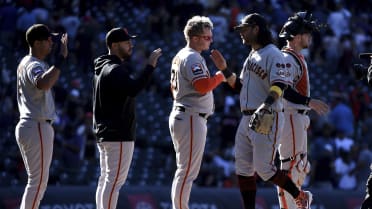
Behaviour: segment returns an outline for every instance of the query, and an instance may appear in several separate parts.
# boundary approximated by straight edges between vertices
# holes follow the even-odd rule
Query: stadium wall
[[[39,209],[95,209],[95,187],[53,186],[49,186]],[[158,187],[123,187],[121,191],[118,203],[117,209],[171,209],[170,194],[170,188]],[[190,209],[243,209],[239,191],[237,188],[230,189],[214,188],[198,188],[194,187],[190,199]],[[314,190],[316,189],[310,189],[313,193],[315,198],[311,208],[314,209],[359,209],[364,196],[364,191]],[[23,188],[0,188],[0,209],[18,209],[22,194]],[[279,209],[276,193],[274,188],[259,188],[257,195],[257,204],[256,209]]]

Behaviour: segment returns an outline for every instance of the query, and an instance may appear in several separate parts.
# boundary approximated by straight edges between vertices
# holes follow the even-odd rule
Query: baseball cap
[[[360,53],[359,56],[360,60],[361,59],[369,58],[372,59],[372,53]]]
[[[107,46],[111,46],[112,43],[120,42],[125,41],[132,39],[136,37],[136,35],[130,35],[127,30],[128,29],[124,28],[118,27],[119,28],[114,28],[109,31],[106,36],[106,42]]]
[[[241,24],[238,25],[234,27],[234,30],[239,31],[245,27],[250,26],[258,25],[261,28],[267,28],[267,23],[263,16],[257,13],[253,13],[246,16],[241,20]]]
[[[46,40],[52,35],[49,29],[46,25],[42,24],[35,24],[33,25],[27,29],[26,34],[26,41],[31,47],[36,40],[40,41],[42,40]]]

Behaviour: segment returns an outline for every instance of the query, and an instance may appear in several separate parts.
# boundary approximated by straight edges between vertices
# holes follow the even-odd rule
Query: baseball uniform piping
[[[288,205],[284,194],[285,190],[283,188],[279,187],[279,192],[281,200],[283,205],[283,209],[288,209]]]
[[[248,75],[249,73],[247,84],[248,87],[249,85],[251,76],[251,72],[249,70]],[[246,102],[245,106],[248,107],[249,93],[247,90],[247,94],[246,97],[247,95]]]
[[[41,148],[41,174],[40,179],[37,190],[36,194],[34,198],[33,204],[32,205],[32,209],[34,209],[37,199],[38,195],[39,195],[41,183],[43,178],[44,169],[43,165],[44,163],[43,158],[44,160],[43,144],[42,131],[41,133],[40,121],[38,124],[39,139]]]
[[[293,144],[292,149],[293,153],[292,151],[292,156],[295,156],[296,154],[296,145],[295,134],[293,120],[293,116],[294,115],[290,114],[290,122],[291,126],[292,138],[292,146]]]
[[[277,140],[278,128],[276,128],[275,131],[274,140],[273,147],[272,151],[273,149],[272,156],[272,161],[274,160],[275,152],[276,151],[275,146]],[[275,122],[275,126],[278,127],[278,114],[279,113],[275,112],[276,118]]]
[[[121,165],[123,150],[123,142],[120,142],[120,155],[118,165],[118,167],[114,183],[112,189],[110,193],[108,205],[108,209],[111,209],[111,203],[113,194],[116,184],[118,180],[119,172],[120,174]]]
[[[193,135],[193,118],[194,117],[190,116],[190,148],[189,159],[187,167],[186,174],[183,180],[181,188],[180,195],[179,199],[180,209],[182,209],[182,196],[185,183],[187,178],[189,174],[190,167],[192,156]]]

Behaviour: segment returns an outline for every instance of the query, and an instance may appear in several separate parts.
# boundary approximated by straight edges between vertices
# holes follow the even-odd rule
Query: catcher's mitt
[[[273,109],[272,111],[271,107],[268,107],[264,104],[262,104],[254,113],[251,117],[250,119],[249,126],[251,129],[258,133],[268,135],[271,131],[274,119]]]

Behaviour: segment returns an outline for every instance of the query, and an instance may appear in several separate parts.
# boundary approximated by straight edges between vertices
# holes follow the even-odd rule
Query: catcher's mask
[[[294,14],[294,16],[289,17],[287,22],[284,25],[281,30],[279,34],[279,37],[289,40],[293,39],[293,37],[299,34],[310,33],[315,32],[313,31],[318,31],[321,26],[316,23],[316,22],[317,21],[312,18],[312,14],[310,12],[306,11],[307,12],[298,12]]]

